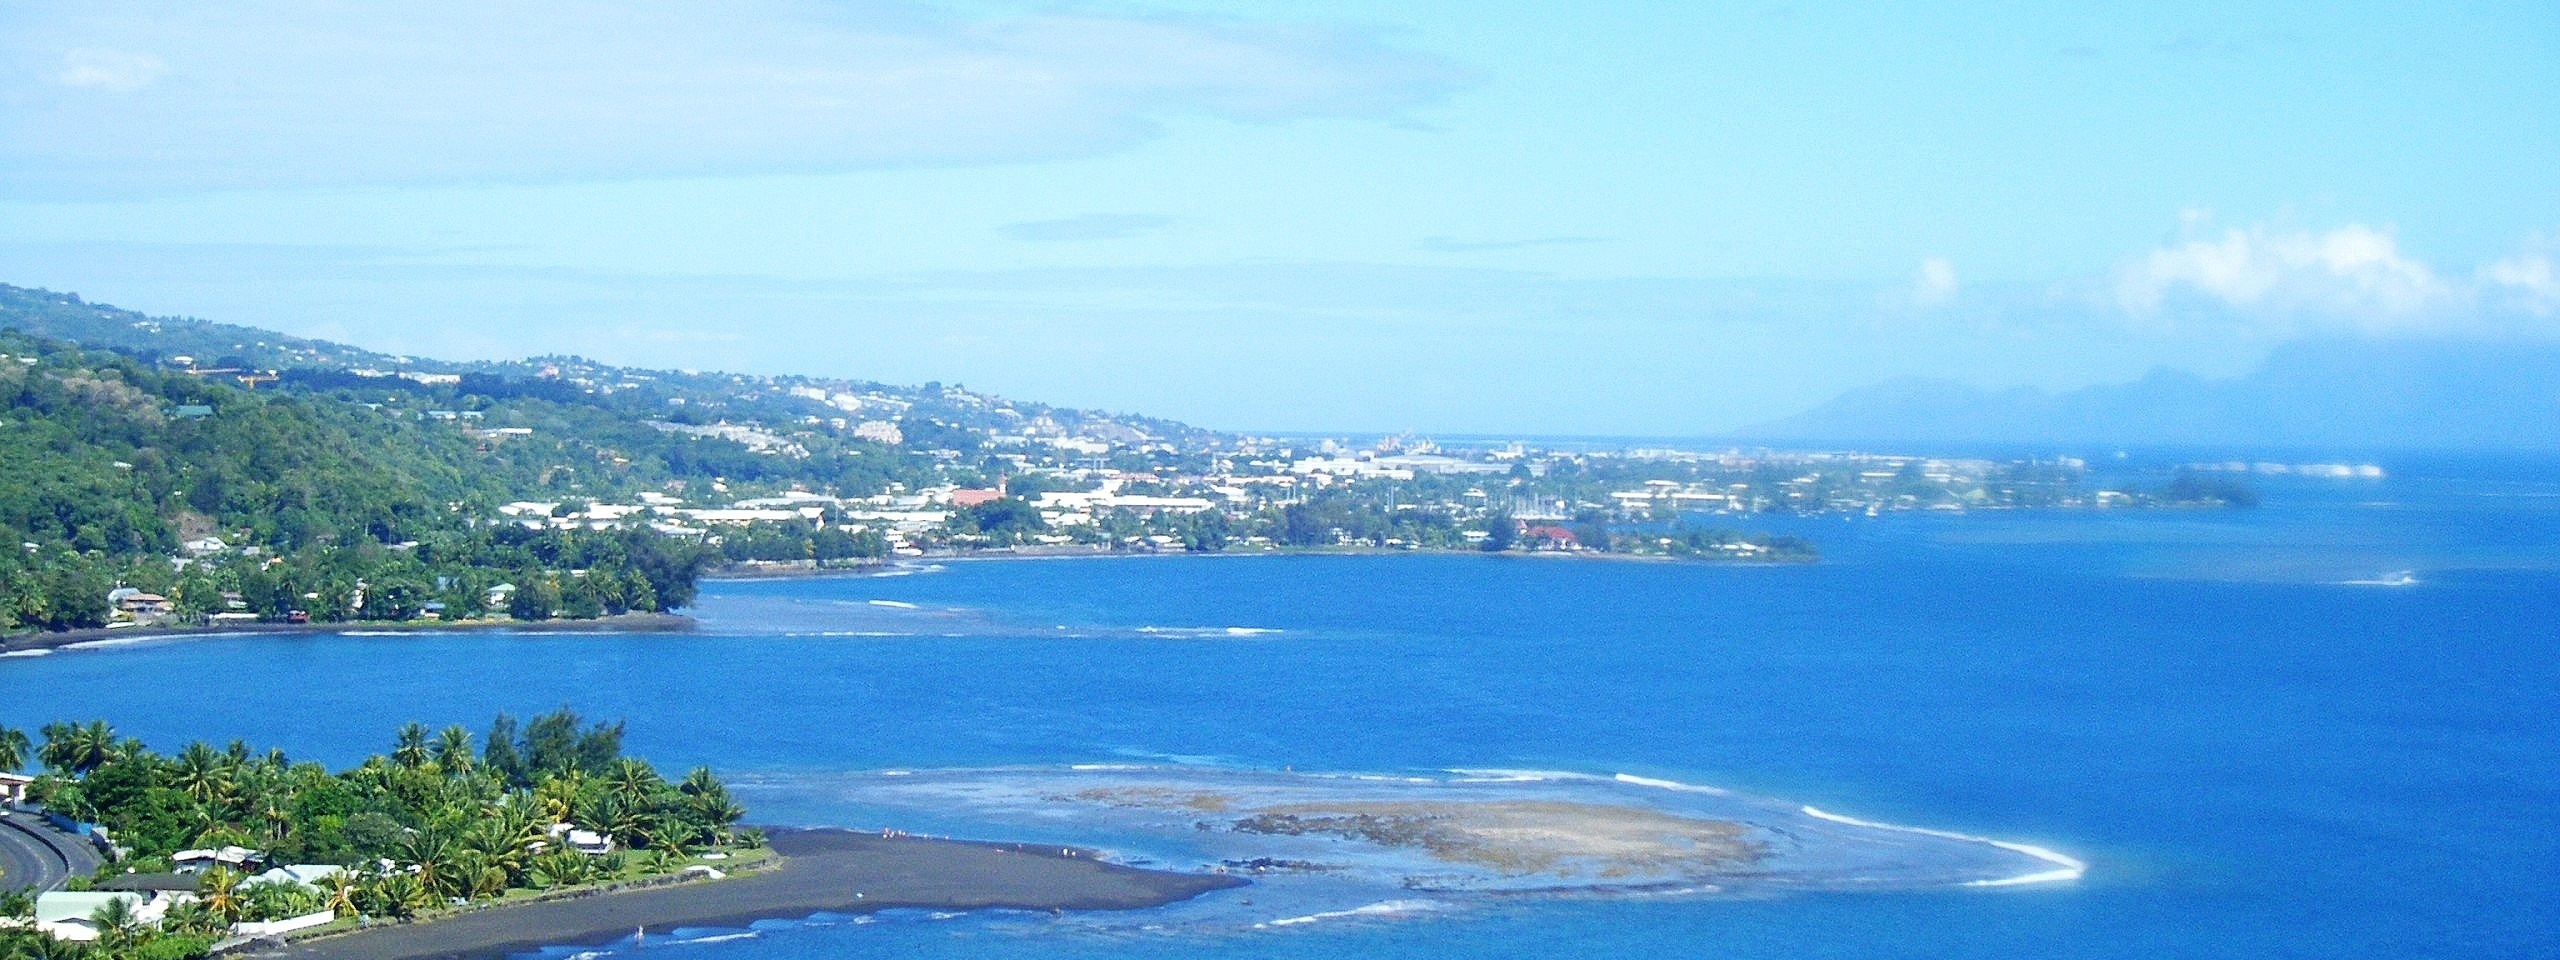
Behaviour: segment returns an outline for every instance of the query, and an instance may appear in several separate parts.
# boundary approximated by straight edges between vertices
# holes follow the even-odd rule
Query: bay
[[[1822,564],[1766,568],[1473,556],[1229,556],[942,563],[899,576],[714,582],[704,590],[698,633],[243,636],[137,644],[0,662],[0,724],[100,717],[163,748],[237,738],[336,763],[381,749],[398,723],[467,724],[569,704],[589,716],[628,718],[631,750],[672,767],[708,764],[737,779],[759,818],[865,826],[880,812],[808,787],[883,771],[1147,765],[1192,770],[1440,777],[1453,769],[1541,770],[1706,785],[1862,818],[2046,846],[2090,864],[2081,880],[2033,886],[1751,895],[1423,897],[1309,924],[1255,926],[1299,915],[1241,893],[1138,917],[916,916],[782,923],[685,949],[742,960],[867,956],[1616,956],[2509,957],[2553,954],[2560,891],[2560,491],[2553,463],[2412,460],[2381,481],[2268,480],[2260,510],[2033,513],[1772,520],[1821,544]]]

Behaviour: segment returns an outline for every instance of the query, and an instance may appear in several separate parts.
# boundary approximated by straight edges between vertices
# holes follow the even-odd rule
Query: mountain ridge
[[[1942,378],[1903,377],[1848,391],[1814,409],[1742,430],[1741,435],[1764,441],[1946,443],[2079,443],[2250,447],[2542,451],[2560,449],[2560,344],[2532,342],[2306,340],[2279,346],[2256,370],[2234,378],[2207,378],[2164,366],[2131,381],[2057,392],[2028,387],[1988,389]]]

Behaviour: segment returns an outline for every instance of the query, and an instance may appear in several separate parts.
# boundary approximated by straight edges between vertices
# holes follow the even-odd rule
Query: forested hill
[[[661,417],[682,422],[786,422],[812,415],[887,420],[920,437],[1018,427],[1025,419],[1046,418],[1066,431],[1195,440],[1209,433],[1175,421],[1005,399],[935,382],[908,388],[855,379],[806,376],[757,376],[715,372],[628,368],[567,356],[464,362],[391,354],[257,328],[184,317],[153,316],[85,300],[74,294],[0,284],[0,328],[111,350],[155,364],[175,364],[232,375],[344,375],[359,372],[470,378],[475,389],[460,392],[487,395],[495,389],[538,391],[555,399],[577,399],[607,407],[626,419]],[[861,398],[854,404],[826,398]]]
[[[0,395],[9,399],[0,423],[0,541],[17,547],[0,551],[0,629],[93,627],[107,620],[110,591],[121,585],[167,597],[185,614],[248,613],[275,620],[300,610],[317,620],[407,620],[436,603],[458,616],[480,613],[498,584],[515,584],[526,599],[518,611],[532,617],[665,609],[689,601],[704,548],[641,530],[563,532],[484,522],[524,479],[471,435],[323,394],[262,392],[24,334],[0,331]]]
[[[1213,435],[1173,422],[1017,402],[935,383],[909,389],[853,380],[631,369],[569,357],[466,363],[411,357],[198,319],[148,316],[65,294],[0,284],[0,391],[11,399],[0,419],[0,544],[0,630],[87,627],[115,619],[108,593],[138,591],[173,600],[174,609],[141,618],[194,622],[210,616],[387,620],[506,612],[521,619],[663,610],[688,603],[698,571],[720,562],[855,560],[888,552],[880,529],[800,516],[674,529],[663,516],[590,513],[598,503],[717,509],[762,502],[838,504],[923,490],[991,487],[1022,472],[1021,444],[1036,437],[1085,450],[1110,449],[1112,468],[1143,471]]]

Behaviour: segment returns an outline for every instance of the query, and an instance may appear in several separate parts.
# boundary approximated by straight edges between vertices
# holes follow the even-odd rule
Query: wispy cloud
[[[1576,245],[1603,242],[1605,238],[1567,235],[1507,240],[1463,240],[1442,236],[1429,237],[1415,243],[1417,249],[1434,252],[1461,253],[1514,250],[1549,246]]]
[[[169,9],[80,4],[13,11],[0,41],[0,60],[59,66],[0,76],[0,164],[12,172],[1,192],[26,196],[85,196],[237,188],[819,172],[884,166],[1002,162],[1091,155],[1148,140],[1174,117],[1211,117],[1259,124],[1325,116],[1396,120],[1471,80],[1461,69],[1352,27],[1237,22],[1188,16],[1055,13],[973,19],[894,3],[823,4],[791,0],[633,7],[590,0],[409,6],[287,2],[201,5]]]
[[[1173,223],[1172,218],[1159,215],[1095,213],[1072,217],[1007,224],[999,229],[1015,239],[1030,242],[1072,242],[1121,239],[1159,230]]]
[[[62,55],[60,69],[45,79],[53,85],[64,88],[101,90],[122,93],[140,90],[153,84],[167,69],[165,62],[151,54],[92,47],[69,50]]]

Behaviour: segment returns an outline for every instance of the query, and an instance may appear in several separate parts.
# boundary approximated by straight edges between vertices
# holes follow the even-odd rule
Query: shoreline
[[[297,624],[268,622],[190,626],[143,626],[120,628],[84,628],[66,631],[0,635],[0,654],[55,650],[90,643],[160,639],[182,639],[232,635],[418,632],[427,633],[520,630],[559,632],[659,633],[692,631],[698,625],[689,615],[665,613],[629,613],[583,620],[515,621],[511,620],[433,621],[359,621]]]
[[[1080,546],[1000,548],[959,553],[936,553],[831,567],[775,566],[771,567],[725,566],[704,573],[705,581],[745,581],[874,576],[905,567],[928,564],[1055,560],[1139,559],[1231,559],[1271,557],[1455,556],[1502,560],[1519,559],[1654,564],[1690,564],[1719,567],[1784,568],[1820,563],[1819,557],[1774,559],[1739,559],[1591,551],[1510,551],[1495,553],[1460,548],[1348,546],[1336,547],[1288,547],[1210,551],[1129,551]]]
[[[703,880],[500,906],[415,923],[364,928],[276,946],[248,946],[229,956],[308,960],[495,960],[548,947],[598,946],[628,939],[636,929],[662,933],[678,928],[744,928],[759,920],[800,920],[819,913],[861,914],[890,909],[1077,911],[1146,909],[1249,884],[1239,876],[1150,870],[1103,862],[1088,851],[1044,845],[891,836],[837,829],[776,828],[768,834],[780,865],[719,880]]]

